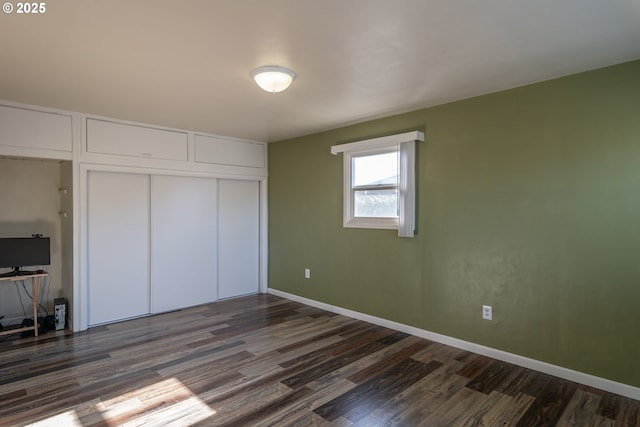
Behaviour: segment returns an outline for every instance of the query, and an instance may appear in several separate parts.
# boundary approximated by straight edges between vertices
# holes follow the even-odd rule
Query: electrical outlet
[[[304,275],[306,279],[309,279],[311,274],[309,268],[306,268],[304,271]]]
[[[483,305],[482,308],[482,318],[485,320],[492,320],[492,307],[487,305]]]

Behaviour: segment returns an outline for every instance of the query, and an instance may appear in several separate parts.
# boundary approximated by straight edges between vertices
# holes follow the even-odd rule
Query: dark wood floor
[[[176,312],[98,327],[76,334],[49,333],[36,339],[13,337],[0,343],[0,425],[15,425],[157,425],[312,426],[316,425],[357,426],[399,425],[404,426],[541,426],[564,425],[591,426],[639,426],[639,402],[395,331],[267,295],[258,295],[206,305]]]

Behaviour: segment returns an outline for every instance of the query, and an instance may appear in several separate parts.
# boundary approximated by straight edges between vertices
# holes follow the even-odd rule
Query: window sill
[[[343,226],[346,228],[356,228],[379,229],[398,229],[398,218],[386,218],[356,217],[344,221]]]

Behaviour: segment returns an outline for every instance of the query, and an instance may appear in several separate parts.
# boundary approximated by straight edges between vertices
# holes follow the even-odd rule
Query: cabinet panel
[[[123,124],[94,119],[87,119],[87,152],[94,153],[120,155],[158,159],[187,161],[187,132],[170,131],[141,126]]]
[[[72,152],[72,122],[70,116],[65,115],[4,106],[0,106],[0,144],[10,146]]]
[[[219,180],[218,195],[219,278],[218,289],[218,298],[226,298],[259,292],[259,182],[255,181],[227,180]]]
[[[211,302],[217,299],[216,279],[217,245],[216,217],[217,211],[216,179],[172,176],[152,176],[152,312],[156,313]]]
[[[149,300],[149,177],[144,175],[98,172],[90,171],[88,178],[88,306],[89,326],[142,315],[150,313]]]
[[[241,166],[257,168],[264,168],[266,155],[265,144],[243,141],[232,140],[196,135],[195,138],[195,161],[201,163]]]

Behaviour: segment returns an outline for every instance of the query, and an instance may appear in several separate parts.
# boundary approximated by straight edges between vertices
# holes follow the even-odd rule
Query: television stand
[[[13,283],[11,282],[22,281],[31,278],[32,290],[33,305],[34,325],[25,327],[0,331],[0,336],[21,332],[33,330],[37,338],[39,329],[38,320],[38,309],[40,301],[40,296],[42,289],[43,278],[48,276],[47,272],[38,273],[36,272],[29,272],[29,274],[16,276],[17,275],[0,277],[0,285],[3,282]]]
[[[39,274],[36,272],[38,271],[15,270],[10,272],[0,274],[0,278],[19,277],[30,276],[35,274]]]

